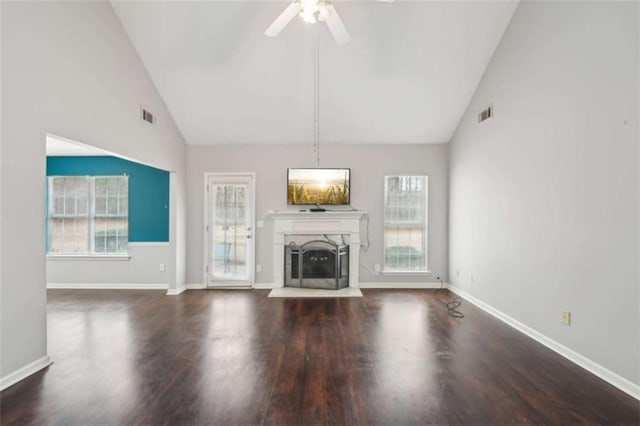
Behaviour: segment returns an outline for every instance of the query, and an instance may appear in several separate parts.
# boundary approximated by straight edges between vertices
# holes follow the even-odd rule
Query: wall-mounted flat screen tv
[[[287,177],[287,203],[290,205],[350,205],[350,168],[288,168]]]

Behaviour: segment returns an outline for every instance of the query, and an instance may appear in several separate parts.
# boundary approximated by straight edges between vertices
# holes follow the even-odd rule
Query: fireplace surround
[[[291,240],[302,239],[295,243],[299,245],[310,240],[319,239],[318,236],[328,235],[344,237],[345,245],[349,247],[348,262],[348,286],[356,288],[359,286],[359,261],[361,240],[360,235],[360,229],[362,218],[366,216],[368,212],[351,210],[316,212],[287,210],[285,211],[272,211],[268,213],[267,218],[273,221],[273,251],[274,287],[285,287],[285,247]],[[331,238],[336,242],[342,238]]]

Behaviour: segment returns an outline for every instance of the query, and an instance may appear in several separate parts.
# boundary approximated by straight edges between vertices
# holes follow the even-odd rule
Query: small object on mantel
[[[324,212],[327,210],[323,208],[318,204],[315,204],[315,208],[310,208],[309,211],[312,212]]]

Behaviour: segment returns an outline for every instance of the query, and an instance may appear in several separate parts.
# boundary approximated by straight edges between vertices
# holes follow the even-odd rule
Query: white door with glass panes
[[[254,279],[254,174],[206,174],[206,192],[207,208],[205,224],[206,257],[205,268],[206,285],[210,287],[251,287]]]

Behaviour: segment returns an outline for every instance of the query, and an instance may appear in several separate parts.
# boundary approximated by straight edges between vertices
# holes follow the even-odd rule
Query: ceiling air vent
[[[491,104],[489,107],[482,111],[478,114],[478,122],[480,123],[492,117],[493,115],[493,109]]]
[[[141,108],[141,119],[151,124],[153,124],[155,119],[152,113],[147,110],[143,108]]]

